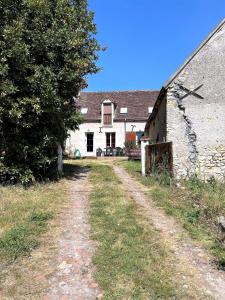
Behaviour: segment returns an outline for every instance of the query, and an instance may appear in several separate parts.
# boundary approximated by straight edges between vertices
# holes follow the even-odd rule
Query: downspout
[[[124,120],[124,136],[125,134],[124,139],[124,144],[126,141],[126,117]]]

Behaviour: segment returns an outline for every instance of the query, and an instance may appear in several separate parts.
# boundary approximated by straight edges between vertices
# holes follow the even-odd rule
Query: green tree
[[[81,121],[81,117],[77,109],[75,100],[80,90],[87,86],[86,75],[98,72],[96,62],[98,58],[97,54],[100,48],[95,38],[96,27],[93,21],[93,12],[89,11],[87,1],[80,0],[0,0],[0,182],[16,182],[21,181],[26,183],[34,179],[44,179],[56,175],[57,149],[57,144],[63,144],[69,129],[77,129]]]

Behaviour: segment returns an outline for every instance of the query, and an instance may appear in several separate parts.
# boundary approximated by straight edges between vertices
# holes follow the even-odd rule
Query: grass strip
[[[93,165],[93,169],[91,177],[91,181],[93,185],[93,191],[90,196],[91,205],[90,214],[92,229],[92,238],[99,243],[93,261],[97,269],[96,278],[100,285],[104,291],[104,299],[177,299],[174,274],[174,270],[169,259],[165,246],[160,239],[158,234],[149,223],[149,220],[145,220],[132,200],[121,189],[120,182],[114,174],[110,166],[102,165]]]

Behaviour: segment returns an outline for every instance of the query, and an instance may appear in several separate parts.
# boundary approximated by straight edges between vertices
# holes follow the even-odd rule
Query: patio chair
[[[116,147],[116,156],[123,156],[123,149],[120,147]]]
[[[101,157],[103,152],[101,148],[97,148],[96,152],[96,156],[99,157]]]

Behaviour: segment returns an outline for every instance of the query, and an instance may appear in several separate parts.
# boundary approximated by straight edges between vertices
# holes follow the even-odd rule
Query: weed
[[[31,214],[30,219],[30,221],[36,221],[40,222],[47,221],[53,218],[53,213],[52,211],[42,212],[33,211]]]
[[[196,224],[198,222],[200,214],[200,210],[191,210],[193,211],[189,211],[185,213],[185,216],[188,222],[192,224]]]
[[[173,181],[172,178],[171,173],[168,168],[169,162],[169,160],[168,155],[164,155],[162,159],[161,163],[155,164],[153,165],[151,173],[148,175],[154,178],[156,182],[157,182],[161,185],[172,185]]]
[[[30,229],[28,225],[29,224],[24,224],[20,226],[19,227],[10,229],[0,240],[0,248],[4,253],[6,256],[10,258],[10,260],[14,260],[18,258],[20,256],[29,255],[33,249],[37,247],[39,243],[34,238],[33,240],[30,236]]]
[[[36,248],[39,244],[38,239],[37,241],[37,236],[45,231],[46,227],[46,222],[53,217],[53,212],[39,212],[33,211],[26,221],[22,225],[12,228],[6,232],[0,240],[0,248],[5,255],[11,260],[14,260],[21,256],[29,256],[32,250]]]

